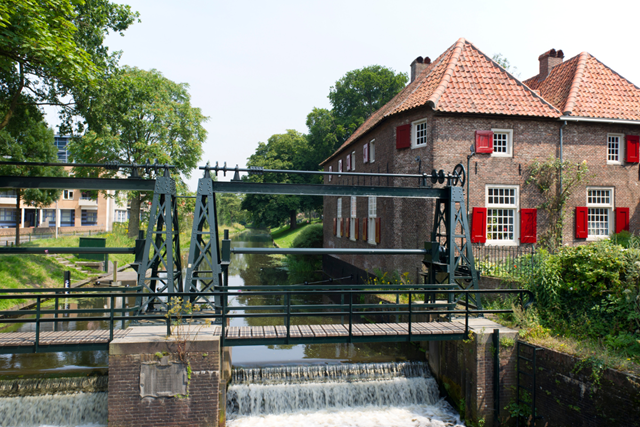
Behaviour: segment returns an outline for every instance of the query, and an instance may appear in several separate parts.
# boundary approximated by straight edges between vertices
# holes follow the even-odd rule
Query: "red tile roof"
[[[445,112],[526,116],[557,118],[561,115],[560,111],[501,67],[467,40],[461,38],[421,72],[415,79],[390,101],[366,120],[350,137],[326,162],[345,149],[361,136],[388,117],[411,109],[428,105],[436,111]]]
[[[547,78],[540,83],[537,76],[523,82],[533,89],[538,89],[543,97],[566,115],[581,117],[632,120],[640,120],[640,89],[586,52],[582,53],[553,68]]]

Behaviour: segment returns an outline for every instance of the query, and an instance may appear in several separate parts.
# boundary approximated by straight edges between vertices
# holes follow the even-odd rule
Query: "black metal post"
[[[36,321],[35,339],[35,343],[34,352],[38,354],[39,348],[39,340],[40,330],[41,302],[41,298],[37,297]]]
[[[500,404],[500,350],[499,333],[499,329],[493,329],[493,345],[495,353],[494,354],[494,376],[493,383],[494,401],[494,426],[499,426],[500,424],[499,416]]]
[[[290,295],[288,292],[285,294],[286,306],[286,344],[289,344],[290,334]]]
[[[109,337],[109,341],[110,343],[113,339],[114,319],[115,299],[114,295],[111,295],[110,300],[110,314],[109,327],[110,333]]]

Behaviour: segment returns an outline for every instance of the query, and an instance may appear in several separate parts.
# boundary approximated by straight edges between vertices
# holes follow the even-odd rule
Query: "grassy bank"
[[[241,233],[242,232],[246,230],[246,227],[238,223],[234,223],[230,225],[218,225],[218,235],[222,238],[223,238],[225,229],[228,229],[229,231],[230,236]]]
[[[305,227],[311,224],[316,224],[322,222],[319,220],[312,220],[309,224],[305,222],[300,224],[293,230],[290,229],[289,224],[273,230],[272,229],[270,234],[274,241],[277,246],[281,248],[290,248],[295,238],[303,231]]]

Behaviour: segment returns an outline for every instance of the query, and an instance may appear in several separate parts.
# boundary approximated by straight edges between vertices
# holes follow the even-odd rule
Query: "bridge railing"
[[[106,344],[112,340],[116,329],[124,329],[126,321],[166,325],[167,335],[171,336],[171,328],[179,319],[195,322],[209,320],[221,326],[221,345],[252,345],[247,341],[240,343],[238,339],[227,338],[228,322],[232,319],[243,318],[248,320],[256,318],[282,318],[278,323],[286,328],[286,336],[271,340],[277,344],[295,343],[301,340],[291,335],[292,319],[301,317],[321,319],[328,317],[341,317],[342,323],[348,330],[348,335],[335,338],[335,342],[354,342],[354,324],[361,323],[364,317],[379,316],[406,317],[407,334],[393,340],[400,341],[417,341],[425,338],[414,327],[416,316],[425,314],[464,318],[464,333],[450,334],[447,339],[462,339],[469,334],[469,318],[488,313],[511,313],[510,309],[491,310],[474,308],[469,302],[469,293],[518,295],[521,305],[526,308],[533,303],[533,294],[526,290],[474,290],[446,289],[447,285],[365,285],[228,286],[219,291],[199,293],[194,301],[194,294],[189,292],[159,293],[144,293],[145,297],[173,299],[180,305],[179,299],[199,304],[198,298],[218,298],[223,303],[211,311],[194,311],[177,315],[173,313],[153,313],[139,314],[138,305],[127,306],[126,299],[137,296],[138,287],[121,288],[61,289],[17,289],[3,290],[0,300],[20,298],[30,300],[33,305],[29,309],[0,311],[0,333],[8,324],[25,323],[35,324],[35,336],[30,352],[47,352],[40,343],[41,324],[54,323],[54,327],[62,323],[89,321],[105,322],[110,335]],[[78,301],[99,298],[106,299],[109,303],[105,308],[68,308],[63,304],[66,297]],[[252,298],[270,296],[271,304],[248,306],[232,306],[228,304],[229,298],[240,297]],[[377,304],[362,302],[361,295],[405,295],[406,301]],[[321,303],[297,302],[298,298],[306,295],[322,295],[341,302]],[[445,302],[429,302],[435,294],[446,297]],[[53,308],[48,308],[42,304],[48,300],[54,300]],[[92,349],[107,349],[104,344]],[[372,337],[367,341],[378,341],[377,337]],[[0,345],[0,352],[5,352]]]

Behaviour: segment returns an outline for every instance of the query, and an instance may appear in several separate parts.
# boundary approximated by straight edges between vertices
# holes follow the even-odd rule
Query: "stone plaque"
[[[187,371],[185,366],[181,363],[177,363],[167,362],[164,357],[161,363],[144,363],[141,365],[140,380],[140,397],[167,397],[187,394]]]

